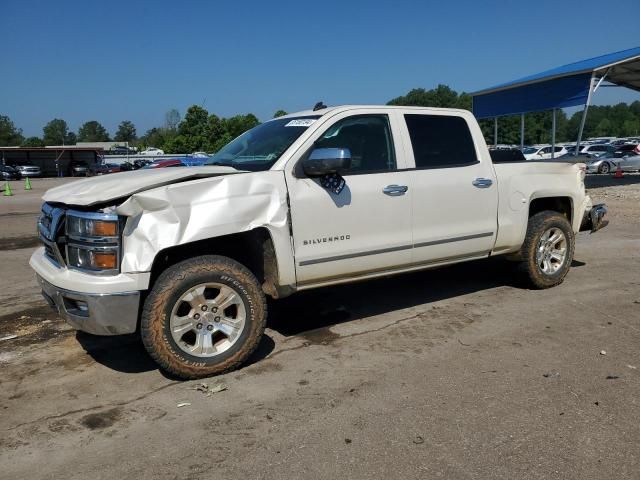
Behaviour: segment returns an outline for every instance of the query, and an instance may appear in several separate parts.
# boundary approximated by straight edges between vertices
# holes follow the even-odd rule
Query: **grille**
[[[65,212],[62,208],[54,207],[46,203],[42,206],[42,212],[38,221],[38,230],[40,239],[45,249],[46,256],[55,263],[61,266],[65,264],[65,260],[61,252],[65,252],[63,248],[58,244],[65,240],[60,234],[63,228]]]

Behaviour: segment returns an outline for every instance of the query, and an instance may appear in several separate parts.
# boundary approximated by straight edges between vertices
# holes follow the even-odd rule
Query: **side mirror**
[[[312,151],[308,158],[303,161],[302,165],[304,173],[309,177],[320,176],[327,174],[334,173],[351,168],[351,153],[349,149],[345,148],[319,148]]]

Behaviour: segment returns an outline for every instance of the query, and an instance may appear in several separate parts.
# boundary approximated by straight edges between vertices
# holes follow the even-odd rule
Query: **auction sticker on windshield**
[[[313,124],[316,120],[317,119],[294,119],[296,120],[292,120],[286,124],[285,123],[285,127],[308,127]]]

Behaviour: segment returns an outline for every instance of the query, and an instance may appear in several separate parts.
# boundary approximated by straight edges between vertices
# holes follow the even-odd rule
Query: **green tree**
[[[174,131],[172,131],[165,128],[159,128],[155,127],[150,129],[140,138],[138,143],[140,147],[151,147],[162,148],[167,153],[180,153],[180,152],[169,150],[164,146],[178,134]]]
[[[595,132],[596,136],[608,136],[612,130],[612,122],[607,118],[603,118],[598,124],[595,129]]]
[[[21,146],[26,147],[44,147],[45,145],[44,141],[41,138],[34,136],[26,138],[23,142]]]
[[[201,150],[206,147],[208,140],[208,134],[209,116],[207,110],[197,105],[192,105],[187,111],[182,121],[178,127],[178,138],[175,139],[175,147],[179,146],[184,149],[182,153],[186,153]]]
[[[9,117],[4,115],[0,115],[0,146],[16,146],[21,144],[24,138],[21,129],[17,128]]]
[[[176,130],[176,129],[180,122],[181,118],[180,114],[178,110],[174,108],[166,112],[165,117],[165,128],[172,130]]]
[[[135,126],[131,121],[125,120],[120,123],[117,131],[114,138],[115,141],[124,142],[134,142],[137,138],[137,134]]]
[[[287,112],[283,110],[279,110],[274,113],[273,118],[276,118],[287,115]]]
[[[78,140],[82,142],[105,142],[110,140],[109,135],[106,129],[98,122],[94,120],[83,123],[78,132]]]
[[[238,115],[225,119],[224,122],[226,129],[227,133],[231,136],[232,139],[237,137],[246,131],[251,129],[260,124],[260,123],[256,116],[250,113],[245,115]]]
[[[470,110],[471,106],[471,96],[463,92],[459,94],[446,85],[439,84],[435,89],[427,90],[420,88],[413,89],[403,96],[397,97],[389,101],[387,105],[406,106],[418,106],[448,108],[460,108]]]
[[[214,114],[212,114],[208,117],[207,130],[207,140],[205,148],[206,151],[216,151],[220,148],[215,148],[222,140],[227,134],[224,122],[220,118]]]
[[[75,144],[76,139],[75,134],[70,133],[66,122],[61,119],[53,119],[43,127],[43,140],[46,145],[66,145]]]
[[[635,119],[631,119],[624,121],[621,131],[623,136],[635,136],[639,135],[640,131],[640,115]]]

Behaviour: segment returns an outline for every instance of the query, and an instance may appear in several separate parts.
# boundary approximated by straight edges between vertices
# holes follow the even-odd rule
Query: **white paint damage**
[[[114,199],[123,198],[135,193],[173,183],[193,179],[213,177],[221,175],[242,173],[233,168],[221,166],[202,166],[200,167],[179,167],[156,169],[142,169],[89,178],[68,183],[48,190],[43,197],[44,202],[56,202],[78,206],[89,206],[104,203]]]
[[[164,249],[197,241],[251,230],[261,227],[267,228],[271,235],[279,263],[279,284],[295,284],[293,256],[288,224],[287,190],[282,170],[232,174],[166,185],[134,194],[116,209],[117,213],[128,217],[123,237],[123,251],[122,272],[149,272],[156,255]]]

